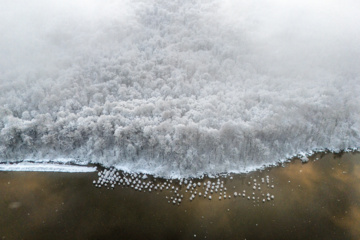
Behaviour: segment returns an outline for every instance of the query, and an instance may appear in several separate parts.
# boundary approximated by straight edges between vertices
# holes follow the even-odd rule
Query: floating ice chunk
[[[303,156],[300,158],[303,163],[307,163],[309,161],[308,157],[304,155],[305,156]]]
[[[71,173],[82,172],[94,172],[96,171],[96,167],[92,167],[73,165],[56,164],[48,163],[39,163],[21,162],[23,163],[9,164],[0,164],[0,171],[20,171],[41,172],[67,172]]]

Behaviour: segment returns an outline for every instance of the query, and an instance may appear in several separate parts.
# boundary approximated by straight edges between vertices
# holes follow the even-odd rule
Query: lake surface
[[[227,198],[219,200],[219,193],[213,194],[212,200],[197,195],[191,202],[185,187],[180,185],[179,193],[184,196],[180,205],[172,204],[171,197],[175,194],[171,189],[160,191],[136,191],[130,187],[118,186],[112,189],[94,187],[93,181],[98,179],[98,173],[0,172],[0,239],[249,239],[360,239],[360,153],[330,154],[315,154],[306,165],[299,160],[294,160],[281,166],[269,168],[247,174],[232,175],[220,178],[227,190]],[[145,180],[160,183],[168,182],[163,179],[154,179],[150,177]],[[218,179],[205,179],[193,180],[202,184],[208,181],[214,182]],[[234,192],[241,194],[235,198]],[[204,191],[200,186],[197,192]]]

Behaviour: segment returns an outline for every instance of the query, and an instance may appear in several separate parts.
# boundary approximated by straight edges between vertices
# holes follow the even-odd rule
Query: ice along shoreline
[[[300,160],[304,163],[306,163],[310,160],[317,160],[317,156],[325,154],[339,154],[351,152],[356,153],[360,153],[359,148],[352,148],[339,151],[332,151],[328,149],[313,151],[306,153],[300,153],[294,156],[283,159],[273,163],[261,165],[250,166],[245,169],[236,169],[215,173],[210,173],[206,172],[193,175],[183,175],[180,173],[171,172],[171,174],[167,176],[161,175],[154,169],[137,168],[126,163],[124,165],[106,166],[100,163],[93,163],[85,161],[81,161],[70,158],[44,159],[39,160],[29,159],[14,162],[8,161],[0,162],[0,171],[19,171],[42,172],[67,172],[71,173],[92,172],[101,171],[105,169],[114,169],[117,171],[127,174],[137,174],[148,175],[157,178],[180,180],[185,179],[202,179],[206,177],[211,178],[216,178],[233,174],[245,174],[258,171],[261,171],[265,169],[283,165],[293,161]]]

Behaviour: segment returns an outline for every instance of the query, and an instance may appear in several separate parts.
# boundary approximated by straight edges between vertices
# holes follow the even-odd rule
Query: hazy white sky
[[[45,1],[47,0],[24,1],[2,1],[0,12],[0,31],[2,34],[0,41],[0,64],[3,68],[15,68],[27,67],[39,69],[46,67],[68,58],[72,59],[77,54],[85,55],[90,52],[92,48],[105,46],[113,40],[114,36],[112,36],[111,27],[120,29],[130,23],[134,17],[134,9],[127,5],[127,1],[115,1],[111,0],[101,1],[92,0],[88,1],[83,0]]]
[[[329,70],[337,69],[340,71],[357,72],[360,55],[360,48],[358,43],[360,38],[360,1],[346,0],[314,0],[294,0],[290,1],[280,0],[226,0],[224,1],[208,1],[213,3],[214,7],[208,11],[202,11],[202,16],[220,28],[227,29],[233,34],[235,39],[241,39],[241,44],[247,44],[241,47],[251,53],[256,65],[269,70],[281,73],[319,67]],[[105,48],[114,41],[122,37],[120,29],[132,28],[135,39],[137,28],[137,9],[155,3],[144,1],[120,1],[110,0],[102,1],[92,0],[88,1],[82,0],[47,1],[43,0],[26,1],[14,0],[2,1],[0,12],[0,31],[2,35],[0,42],[0,69],[7,68],[17,68],[22,66],[41,67],[67,58],[73,58],[73,54],[89,54],[95,48]]]

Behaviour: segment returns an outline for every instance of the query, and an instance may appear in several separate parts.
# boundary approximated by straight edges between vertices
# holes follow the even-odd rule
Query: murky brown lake
[[[31,172],[0,172],[0,238],[7,239],[216,239],[360,239],[360,154],[345,153],[341,154],[318,154],[310,158],[309,163],[303,164],[298,159],[281,166],[247,174],[235,175],[222,179],[231,198],[219,199],[214,195],[212,200],[198,196],[191,202],[183,189],[184,198],[179,206],[168,202],[171,196],[170,191],[139,192],[127,187],[118,186],[114,189],[96,188],[92,182],[98,178],[97,173],[53,173]],[[234,197],[233,192],[243,193],[245,189],[246,196]],[[265,179],[270,179],[270,185],[259,183]],[[261,189],[253,188],[254,181],[258,182]],[[267,200],[267,193],[275,199]]]

